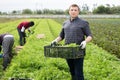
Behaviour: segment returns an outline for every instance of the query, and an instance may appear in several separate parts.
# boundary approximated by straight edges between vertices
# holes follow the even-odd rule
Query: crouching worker
[[[23,46],[26,42],[26,37],[25,39],[26,35],[25,30],[27,29],[29,30],[27,31],[31,33],[30,26],[31,28],[34,24],[34,22],[33,21],[27,22],[28,21],[24,22],[21,22],[17,27],[17,28],[19,35],[20,45]]]
[[[14,43],[14,39],[13,35],[9,34],[0,34],[0,45],[1,49],[0,50],[3,50],[3,55],[2,53],[3,61],[3,70],[5,70],[6,69],[8,65],[11,61],[13,55],[12,54],[12,48]]]

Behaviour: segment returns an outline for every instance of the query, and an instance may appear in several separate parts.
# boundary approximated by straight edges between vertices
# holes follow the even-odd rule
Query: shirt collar
[[[78,19],[78,17],[74,18],[73,20],[69,19],[71,22]]]

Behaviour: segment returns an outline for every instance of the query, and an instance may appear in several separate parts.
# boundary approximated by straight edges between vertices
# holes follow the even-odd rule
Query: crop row
[[[94,38],[94,43],[106,50],[109,51],[109,52],[114,54],[118,56],[116,57],[119,57],[120,59],[120,35],[119,37],[120,31],[119,32],[120,28],[120,22],[119,24],[120,20],[120,19],[100,19],[96,20],[89,20],[91,27]]]

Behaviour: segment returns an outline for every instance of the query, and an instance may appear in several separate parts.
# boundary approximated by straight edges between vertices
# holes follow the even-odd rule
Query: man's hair
[[[79,12],[80,10],[80,9],[78,5],[76,4],[72,4],[71,6],[70,4],[69,11],[71,7],[78,7]]]
[[[33,26],[34,24],[34,22],[32,21],[30,21],[30,26]]]

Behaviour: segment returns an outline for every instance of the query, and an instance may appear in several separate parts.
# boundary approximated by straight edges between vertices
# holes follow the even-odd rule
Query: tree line
[[[109,5],[105,7],[106,6],[100,5],[102,6],[99,6],[95,9],[93,11],[94,14],[120,14],[120,6],[116,6],[110,7]]]
[[[89,7],[86,5],[82,7],[80,14],[120,14],[120,6],[116,6],[110,7],[108,4],[107,6],[101,5],[96,8],[95,8],[91,11],[89,11]],[[1,12],[0,10],[0,15],[5,14],[3,15],[12,14],[60,14],[60,15],[64,14],[68,14],[68,9],[64,11],[65,10],[54,10],[46,9],[40,10],[40,9],[33,11],[30,9],[23,9],[22,11],[18,10],[13,10],[13,11],[9,13],[5,12]]]

